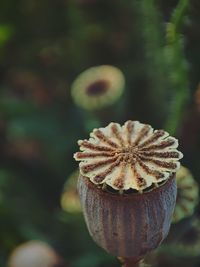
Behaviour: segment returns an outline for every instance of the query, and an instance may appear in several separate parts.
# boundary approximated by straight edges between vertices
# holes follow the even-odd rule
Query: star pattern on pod
[[[74,158],[81,163],[79,164],[81,176],[82,175],[89,178],[94,183],[108,185],[116,190],[126,190],[133,189],[141,191],[149,187],[153,184],[157,185],[158,183],[168,179],[174,173],[179,169],[180,165],[179,161],[183,156],[183,154],[177,150],[178,144],[178,140],[170,136],[165,130],[154,130],[150,125],[141,123],[137,121],[128,121],[122,126],[117,123],[111,123],[105,128],[94,129],[90,136],[89,140],[79,140],[78,142],[81,152],[74,153]]]

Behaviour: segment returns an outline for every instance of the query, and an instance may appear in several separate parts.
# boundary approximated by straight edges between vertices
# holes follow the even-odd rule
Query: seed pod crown
[[[75,153],[74,157],[77,161],[81,161],[79,166],[81,175],[89,178],[94,184],[106,184],[116,190],[125,190],[134,189],[138,191],[142,191],[152,185],[166,180],[179,169],[180,165],[179,160],[183,157],[182,153],[177,150],[178,142],[174,137],[170,137],[166,131],[162,130],[155,130],[149,125],[141,123],[137,121],[128,121],[122,126],[116,123],[111,123],[105,128],[94,129],[90,136],[89,140],[82,140],[78,141],[81,152]]]

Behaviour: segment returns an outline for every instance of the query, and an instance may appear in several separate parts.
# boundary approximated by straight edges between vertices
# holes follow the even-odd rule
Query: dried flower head
[[[79,174],[79,171],[77,170],[72,173],[67,180],[64,186],[64,189],[61,198],[61,206],[64,211],[71,213],[79,213],[81,212],[81,208],[80,201],[77,190],[77,182]]]
[[[45,243],[38,241],[30,241],[28,242],[23,244],[19,246],[14,250],[9,259],[8,266],[11,267],[55,267],[60,265],[57,265],[61,262],[60,259],[54,250],[50,246]]]
[[[188,169],[182,166],[181,166],[176,175],[177,187],[177,199],[175,209],[173,216],[173,223],[176,223],[185,218],[191,216],[194,212],[196,206],[197,206],[199,199],[199,188],[197,183]]]
[[[116,190],[124,191],[125,190],[134,189],[141,192],[143,190],[150,187],[153,184],[158,185],[158,183],[166,180],[179,169],[180,165],[179,160],[183,157],[182,153],[177,150],[178,142],[174,137],[170,137],[168,133],[162,130],[155,130],[149,125],[141,123],[137,121],[128,121],[122,126],[116,123],[110,123],[106,128],[94,129],[90,136],[89,140],[78,141],[78,143],[82,152],[75,153],[74,157],[77,161],[81,161],[79,167],[82,175],[89,178],[93,183],[107,185]]]
[[[88,110],[96,110],[106,106],[110,106],[111,105],[118,100],[122,93],[125,85],[125,81],[123,73],[117,68],[113,66],[105,65],[94,67],[88,69],[79,75],[73,83],[71,91],[72,92],[72,96],[76,104],[81,107]]]

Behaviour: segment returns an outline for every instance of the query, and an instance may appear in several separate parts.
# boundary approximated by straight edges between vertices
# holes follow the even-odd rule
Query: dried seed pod
[[[78,185],[78,189],[87,226],[90,233],[95,242],[112,254],[125,259],[125,267],[138,261],[148,252],[154,249],[161,243],[168,233],[175,204],[176,198],[176,189],[175,174],[180,166],[179,159],[182,158],[182,153],[177,150],[178,141],[163,130],[154,131],[152,127],[135,121],[128,121],[122,126],[113,122],[104,128],[96,129],[92,132],[90,140],[79,141],[80,148],[82,152],[78,152],[74,155],[75,159],[81,161],[80,166],[80,173]]]
[[[179,222],[179,221],[192,215],[199,201],[199,188],[198,184],[195,180],[190,171],[185,167],[181,166],[176,175],[177,187],[177,197],[176,204],[173,216],[173,218],[172,222],[175,223]]]
[[[110,123],[106,128],[94,129],[90,136],[89,140],[78,141],[78,143],[82,152],[75,153],[74,157],[77,161],[81,161],[79,165],[81,175],[89,178],[92,183],[99,185],[104,184],[109,186],[116,190],[120,190],[120,191],[132,189],[136,190],[140,192],[150,187],[168,179],[174,173],[179,169],[180,165],[179,160],[183,157],[182,153],[177,150],[178,144],[177,139],[170,137],[168,133],[162,130],[155,130],[149,125],[143,124],[137,121],[128,121],[122,126],[116,123]]]
[[[87,177],[80,176],[79,178],[78,189],[81,201],[84,215],[89,232],[95,242],[111,254],[125,258],[131,258],[137,261],[141,259],[144,255],[157,247],[161,243],[168,233],[176,199],[176,186],[174,176],[173,176],[161,186],[142,194],[125,194],[121,195],[102,190],[89,181]]]
[[[87,110],[98,110],[104,107],[110,106],[117,101],[120,97],[124,89],[125,85],[125,79],[123,73],[117,68],[113,66],[105,65],[101,65],[103,66],[98,66],[87,69],[76,78],[72,85],[71,93],[74,100],[77,105]]]

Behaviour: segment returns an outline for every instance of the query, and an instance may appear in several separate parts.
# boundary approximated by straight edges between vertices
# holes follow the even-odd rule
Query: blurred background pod
[[[55,251],[55,250],[45,243],[40,241],[30,241],[20,245],[13,251],[8,260],[8,267],[67,267],[64,263]]]
[[[176,223],[187,217],[192,216],[199,201],[199,187],[193,176],[190,171],[190,170],[183,166],[181,166],[176,175],[177,189],[177,197],[176,204],[173,216],[173,221],[171,222]]]
[[[61,195],[61,206],[64,211],[70,213],[81,213],[81,208],[80,201],[77,190],[77,183],[79,174],[79,170],[76,170],[69,176],[64,186],[63,191]]]
[[[93,110],[98,110],[111,105],[118,100],[122,94],[125,88],[125,79],[123,73],[117,68],[113,66],[105,65],[100,66],[91,67],[80,74],[75,80],[72,85],[71,91],[73,99],[76,104],[84,109],[92,111]]]
[[[84,120],[85,124],[86,131],[90,131],[94,128],[100,126],[102,122],[106,123],[117,118],[122,118],[125,101],[124,93],[125,89],[125,78],[123,72],[118,68],[114,66],[108,65],[101,65],[97,66],[91,67],[82,72],[73,82],[71,86],[71,92],[72,98],[74,102],[78,107],[82,109],[81,113]]]

